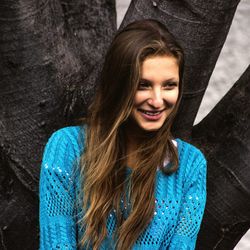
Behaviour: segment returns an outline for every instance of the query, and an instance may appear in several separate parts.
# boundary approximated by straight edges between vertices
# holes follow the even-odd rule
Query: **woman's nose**
[[[153,89],[151,92],[150,97],[148,101],[149,104],[155,108],[161,108],[163,106],[164,102],[162,94],[162,91],[159,89]]]

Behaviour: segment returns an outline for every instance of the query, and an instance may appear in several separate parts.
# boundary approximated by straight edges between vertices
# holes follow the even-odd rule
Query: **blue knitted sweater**
[[[206,199],[206,161],[202,153],[195,147],[179,139],[176,139],[178,149],[179,161],[179,167],[177,171],[171,175],[165,175],[161,170],[157,170],[155,190],[155,210],[153,218],[147,227],[141,234],[134,245],[133,250],[139,249],[146,250],[166,249],[171,250],[190,250],[195,249],[196,238],[199,230],[204,211]],[[76,126],[61,129],[55,132],[50,138],[45,148],[41,169],[39,193],[40,203],[40,250],[50,250],[59,249],[63,250],[82,249],[78,245],[80,238],[84,233],[77,222],[83,215],[80,204],[79,192],[80,188],[80,179],[79,160],[84,147],[84,127]],[[114,243],[112,239],[112,235],[116,226],[116,220],[115,211],[111,211],[107,220],[107,236],[101,245],[101,249],[114,249]]]

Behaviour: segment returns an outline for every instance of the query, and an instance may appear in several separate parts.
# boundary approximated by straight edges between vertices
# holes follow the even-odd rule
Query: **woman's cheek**
[[[134,104],[136,105],[140,105],[142,103],[147,100],[148,96],[149,95],[145,92],[147,91],[143,91],[136,93],[134,100]]]
[[[179,92],[177,88],[176,90],[169,91],[165,93],[164,98],[166,102],[170,104],[175,105],[175,104],[177,101]]]

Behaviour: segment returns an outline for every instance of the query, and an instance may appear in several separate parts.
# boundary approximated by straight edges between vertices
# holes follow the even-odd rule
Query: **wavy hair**
[[[151,220],[153,216],[155,202],[154,198],[155,180],[157,168],[167,174],[175,172],[178,167],[178,153],[172,141],[171,126],[179,105],[182,93],[182,81],[184,61],[183,51],[171,34],[163,24],[155,20],[149,19],[132,22],[117,33],[106,55],[99,85],[94,99],[90,107],[87,119],[85,150],[81,158],[81,173],[84,215],[81,221],[85,233],[79,244],[83,246],[91,246],[94,250],[99,249],[100,245],[107,235],[106,225],[108,216],[111,211],[116,211],[117,222],[114,237],[116,249],[130,249]],[[126,176],[126,154],[127,150],[126,146],[125,125],[132,111],[134,98],[139,83],[142,63],[148,57],[156,56],[158,55],[167,55],[176,58],[179,68],[179,95],[175,106],[161,128],[157,131],[145,133],[145,138],[135,152],[137,160],[130,176]],[[124,218],[122,213],[121,200],[127,205],[131,207],[128,218]],[[171,163],[164,167],[164,161],[167,156]]]

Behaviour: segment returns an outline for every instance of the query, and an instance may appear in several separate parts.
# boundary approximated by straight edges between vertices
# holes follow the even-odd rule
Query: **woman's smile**
[[[160,119],[164,110],[159,111],[155,111],[149,110],[138,109],[139,112],[141,112],[141,114],[143,117],[145,119],[153,121],[156,121]]]

